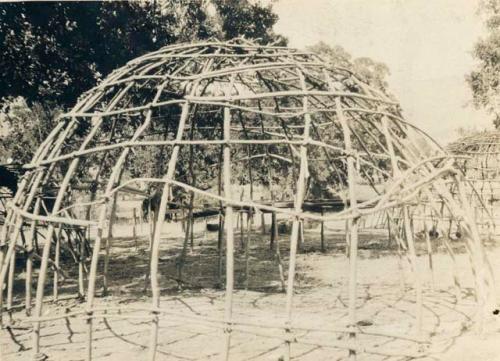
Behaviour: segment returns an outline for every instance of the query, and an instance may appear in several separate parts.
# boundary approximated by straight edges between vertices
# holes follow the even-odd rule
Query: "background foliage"
[[[500,128],[500,80],[498,75],[500,72],[500,0],[483,0],[480,4],[479,11],[485,18],[485,22],[487,34],[484,38],[479,39],[475,45],[473,52],[473,56],[478,62],[476,68],[467,75],[467,81],[473,93],[473,99],[474,103],[477,107],[486,109],[493,117],[493,121],[496,127]]]
[[[159,1],[127,2],[34,2],[0,3],[0,76],[4,85],[0,88],[3,124],[2,162],[9,156],[21,163],[30,158],[40,140],[46,136],[51,128],[49,117],[73,105],[80,94],[94,86],[114,69],[125,64],[129,60],[172,43],[206,39],[212,37],[223,39],[243,36],[256,39],[260,42],[278,41],[285,44],[285,39],[274,34],[272,28],[278,19],[271,6],[244,0],[163,0]]]
[[[388,66],[384,63],[375,61],[367,57],[353,58],[341,45],[330,45],[323,42],[320,42],[307,48],[312,51],[318,54],[326,61],[336,66],[350,69],[363,81],[387,93],[388,86],[387,79],[390,73]]]

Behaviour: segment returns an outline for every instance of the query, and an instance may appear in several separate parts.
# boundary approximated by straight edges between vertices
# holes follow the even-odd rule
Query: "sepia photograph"
[[[0,1],[0,361],[500,361],[500,0],[107,0],[103,1]]]

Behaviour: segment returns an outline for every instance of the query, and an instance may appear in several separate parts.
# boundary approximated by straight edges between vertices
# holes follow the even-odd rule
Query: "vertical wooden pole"
[[[72,236],[72,229],[70,228],[65,228],[64,231],[64,233],[66,237],[68,250],[73,258],[74,262],[77,263],[78,263],[78,257],[77,252],[73,243]]]
[[[392,237],[391,226],[391,222],[389,212],[390,211],[386,211],[387,219],[387,224],[388,240],[387,247],[389,250],[392,246]]]
[[[406,238],[408,246],[410,256],[414,278],[414,282],[416,294],[416,326],[418,338],[422,335],[422,325],[423,301],[422,288],[418,266],[418,263],[414,240],[413,237],[413,232],[411,228],[409,214],[407,205],[403,205],[403,219],[405,231]]]
[[[443,238],[443,242],[445,246],[446,250],[452,261],[453,266],[452,271],[455,291],[455,295],[458,301],[460,301],[462,297],[461,286],[459,275],[459,267],[454,250],[448,239]],[[475,267],[471,257],[470,249],[468,247],[468,253],[472,268],[473,273],[475,274]],[[445,230],[441,228],[437,228],[442,232]]]
[[[355,218],[350,221],[348,226],[350,239],[349,256],[349,285],[348,289],[349,299],[348,305],[349,325],[353,330],[356,328],[357,322],[356,308],[357,294],[357,277],[358,233],[358,218]],[[357,356],[355,349],[349,349],[349,360],[356,360]],[[349,335],[350,342],[356,343],[356,333],[352,331]],[[352,199],[351,204],[352,206]]]
[[[304,222],[302,219],[299,224],[299,239],[298,246],[299,250],[303,251],[304,238],[305,240],[304,233]]]
[[[136,252],[138,249],[137,230],[137,220],[136,209],[134,206],[133,211],[133,230],[132,228],[133,234],[132,236],[134,241]]]
[[[280,249],[280,243],[278,238],[276,238],[276,244],[275,248],[276,256],[278,263],[278,268],[280,280],[281,287],[281,291],[284,292],[286,291],[286,285],[284,271],[283,263],[281,258]]]
[[[265,225],[265,216],[264,212],[260,212],[261,218],[261,234],[264,235],[266,234]],[[264,200],[263,197],[264,196],[261,196],[261,200],[262,204]]]
[[[173,148],[168,165],[166,174],[164,178],[165,182],[161,196],[160,204],[158,212],[158,221],[156,225],[151,250],[151,258],[150,275],[152,295],[152,305],[153,309],[159,308],[160,304],[160,292],[158,275],[159,259],[159,252],[161,229],[165,215],[171,188],[169,181],[173,178],[181,145],[177,144]],[[156,350],[158,342],[159,320],[158,312],[153,311],[153,315],[149,351],[148,360],[154,361],[156,357]],[[186,121],[189,115],[189,103],[186,101],[183,105],[177,132],[176,139],[178,141],[182,140]]]
[[[431,243],[427,223],[424,219],[424,229],[426,245],[427,249],[428,257],[429,268],[431,276],[431,284],[433,291],[435,288],[435,280],[433,266],[433,256],[432,245]],[[424,215],[425,217],[425,213],[424,211]]]
[[[143,236],[144,232],[144,225],[145,221],[144,219],[144,215],[142,211],[142,206],[139,210],[138,214],[140,227],[140,233],[141,237]]]
[[[453,223],[452,224],[452,219],[450,219],[449,222],[449,224],[447,232],[447,236],[450,240],[451,238],[451,234]]]
[[[285,331],[287,338],[285,342],[285,361],[289,361],[292,357],[291,352],[292,335],[291,334],[291,324],[293,301],[294,283],[296,267],[296,259],[299,235],[300,218],[296,215],[293,219],[290,241],[290,251],[289,262],[288,279],[286,293],[286,312],[287,318]],[[309,176],[307,154],[307,142],[310,138],[311,117],[308,108],[308,99],[305,95],[303,98],[304,123],[304,130],[303,135],[304,143],[300,147],[300,168],[297,181],[296,194],[294,202],[294,209],[297,213],[302,212],[302,208],[306,189],[306,181]],[[298,75],[301,81],[302,89],[304,92],[306,88],[304,77],[301,71],[298,71]]]
[[[220,202],[219,216],[219,220],[217,250],[218,251],[217,256],[218,263],[217,268],[217,286],[222,288],[222,281],[223,259],[223,249],[224,245],[223,242],[224,218],[224,206],[222,202]],[[222,170],[223,146],[221,146],[221,151],[219,157],[218,183],[218,195],[220,196],[222,193]]]
[[[273,211],[271,214],[271,220],[270,239],[270,249],[273,250],[275,241],[277,238],[277,227],[276,216],[276,212]]]
[[[148,252],[149,256],[148,261],[148,266],[145,273],[145,277],[144,292],[148,289],[150,281],[150,271],[151,259],[153,240],[155,236],[156,229],[158,221],[158,209],[154,210],[152,206],[153,198],[150,198],[149,207],[148,219],[149,229],[149,237]]]
[[[247,215],[247,236],[245,244],[245,288],[247,291],[249,287],[250,271],[250,248],[251,234],[253,230],[254,214],[254,209],[249,208]],[[247,148],[248,164],[248,172],[250,184],[250,200],[252,203],[254,199],[253,186],[253,177],[252,170],[251,153],[252,155],[250,144]],[[245,126],[243,121],[240,122],[243,128]]]
[[[232,205],[226,203],[225,219],[226,227],[226,284],[225,307],[225,318],[226,326],[224,331],[225,337],[224,360],[229,361],[232,328],[231,324],[232,320],[233,304],[234,272],[234,240],[233,217],[233,209]],[[229,143],[231,135],[230,133],[231,117],[230,108],[226,107],[224,111],[224,197],[232,199],[231,173],[231,148]]]
[[[321,252],[326,252],[325,244],[324,233],[324,222],[325,221],[321,220]],[[321,207],[321,216],[324,216],[324,209],[325,208]]]
[[[5,235],[2,235],[2,237],[0,240],[0,269],[4,268],[3,267],[3,263],[6,256],[6,248],[8,248],[8,246],[6,242],[7,240],[7,234],[6,229],[9,228],[7,224],[3,224],[5,225],[1,228],[3,233],[5,230]],[[3,308],[4,310],[3,303],[4,283],[4,279],[0,278],[0,327],[4,326],[3,325]],[[14,219],[14,216],[8,218],[13,219]],[[6,219],[6,223],[8,220],[10,219]]]
[[[270,245],[271,249],[274,247],[275,254],[278,265],[278,268],[282,292],[286,292],[286,285],[284,271],[283,262],[282,262],[280,246],[279,234],[277,218],[277,213],[273,211],[271,214],[272,215],[271,230],[271,240]],[[274,200],[274,195],[271,196],[272,200]],[[274,206],[274,201],[273,204]]]
[[[240,246],[241,250],[244,250],[245,248],[244,229],[244,210],[240,210],[239,215],[239,220],[240,220],[239,224],[240,228]]]
[[[185,210],[183,207],[181,210],[181,216],[182,220],[181,223],[182,231],[185,232],[187,227],[187,222],[185,214]]]
[[[195,222],[194,215],[191,217],[190,228],[190,244],[191,252],[195,251],[194,250],[194,226]]]
[[[452,261],[453,268],[452,270],[454,283],[455,293],[457,300],[459,300],[462,298],[461,291],[461,286],[458,274],[458,265],[456,259],[455,254],[451,245],[446,237],[443,237],[443,242],[445,246],[446,250]],[[442,212],[437,205],[436,205],[431,192],[426,192],[427,197],[430,201],[430,204],[433,211],[438,214],[441,214]],[[436,227],[441,234],[444,234],[444,230],[439,225],[439,220],[436,225]],[[474,273],[475,271],[474,265],[472,263],[473,271]],[[426,231],[428,237],[429,236],[428,231]],[[470,258],[470,253],[468,253],[468,254]]]
[[[194,196],[194,192],[190,192],[190,196],[188,214],[188,218],[186,221],[186,225],[183,243],[183,245],[180,256],[177,263],[178,277],[179,282],[182,282],[182,272],[187,254],[188,242],[191,236],[193,219],[193,210]],[[193,160],[191,156],[190,162]]]
[[[106,238],[105,239],[105,253],[104,257],[103,276],[103,283],[102,296],[104,296],[108,295],[109,283],[108,277],[109,269],[109,263],[111,244],[113,236],[112,231],[111,229],[107,234]]]
[[[99,178],[101,177],[101,172],[105,166],[106,160],[109,154],[105,152],[101,158],[98,168],[93,178],[92,190],[91,191],[90,200],[92,203],[95,199],[97,191]],[[84,293],[84,282],[83,278],[84,268],[84,258],[82,258],[79,267],[79,288],[80,297],[84,298],[83,297]],[[117,124],[117,119],[115,118],[112,123],[111,129],[108,138],[108,142],[113,142],[114,137]],[[107,291],[107,275],[108,265],[105,259],[105,265],[104,269],[105,273],[104,280],[104,287],[103,294],[105,295]],[[91,216],[92,209],[92,205],[88,205],[86,213],[86,219],[89,220]],[[109,255],[109,250],[110,240],[108,235],[106,239],[106,259]],[[84,246],[88,243],[83,236],[84,243],[83,241]],[[88,242],[90,242],[90,227],[89,229]],[[82,254],[84,254],[85,248],[82,249]],[[114,198],[117,195],[113,195]]]
[[[83,299],[85,295],[85,279],[84,281],[85,273],[85,261],[86,249],[85,244],[87,239],[90,244],[90,227],[83,230],[82,234],[79,238],[79,257],[78,274],[79,296]]]
[[[88,281],[87,304],[86,303],[87,315],[87,330],[86,361],[92,361],[93,319],[93,305],[95,293],[98,259],[101,248],[103,233],[107,215],[112,209],[112,203],[108,202],[108,204],[101,207],[95,240],[93,249]],[[126,147],[120,155],[114,166],[106,187],[105,193],[109,198],[112,194],[111,193],[116,184],[120,182],[121,177],[123,173],[123,166],[128,157],[131,147]],[[153,108],[147,110],[144,122],[135,132],[130,141],[134,143],[150,125],[153,113]],[[155,96],[152,101],[153,104],[158,101],[167,82],[164,82],[159,86]],[[128,90],[126,86],[125,91]]]
[[[114,193],[111,200],[112,204],[111,208],[111,212],[107,229],[107,233],[105,243],[105,252],[103,274],[103,291],[102,293],[104,297],[108,294],[109,282],[108,277],[109,267],[109,263],[111,244],[113,240],[113,228],[116,217],[117,203],[117,197],[118,197],[117,193]]]
[[[12,313],[13,291],[14,279],[15,269],[16,255],[16,251],[15,248],[10,259],[9,269],[7,293],[7,312],[9,316],[9,319],[12,320]]]
[[[247,291],[249,287],[250,265],[249,259],[250,247],[251,235],[253,228],[253,216],[252,209],[250,209],[248,215],[247,213],[246,226],[246,230],[245,253],[245,288]]]
[[[349,327],[355,329],[357,321],[356,311],[357,295],[357,263],[358,241],[358,217],[350,218],[347,223],[349,238],[349,283],[348,290],[349,300],[348,305]],[[349,200],[350,208],[355,212],[357,208],[356,179],[356,170],[353,157],[351,155],[353,151],[351,140],[351,134],[349,126],[344,116],[341,103],[341,99],[338,97],[335,99],[337,115],[343,131],[345,150],[349,155],[347,158],[347,166],[348,186]],[[349,349],[349,360],[356,360],[357,357],[355,349]],[[352,343],[356,343],[356,332],[351,332],[348,337]]]
[[[53,300],[54,302],[58,300],[59,275],[60,257],[61,239],[63,227],[63,224],[60,224],[55,239],[55,251],[54,258],[55,268],[53,276]]]
[[[206,215],[204,218],[204,225],[203,238],[203,242],[206,243],[207,241],[207,231],[208,223]]]
[[[149,200],[148,209],[148,224],[149,228],[148,249],[150,251],[153,240],[153,238],[155,227],[156,215],[155,217],[156,212],[154,210],[153,212],[152,203],[152,199],[150,196]]]
[[[387,211],[388,218],[388,222],[389,234],[392,234],[396,242],[397,248],[398,262],[398,266],[400,286],[400,290],[402,294],[406,292],[406,285],[405,274],[403,265],[402,242],[398,233],[398,226],[392,215]],[[394,226],[394,232],[392,230]]]
[[[484,330],[484,324],[488,311],[488,295],[485,282],[489,277],[489,286],[494,291],[494,285],[493,276],[486,274],[487,271],[485,265],[485,254],[478,228],[474,221],[474,217],[468,202],[463,182],[458,176],[455,176],[455,180],[457,187],[460,201],[463,208],[464,217],[468,227],[473,249],[473,258],[476,265],[476,269],[477,289],[479,305],[479,330],[482,334]],[[491,292],[490,296],[495,297],[495,292]]]
[[[270,241],[270,250],[275,249],[276,259],[278,264],[278,268],[281,285],[281,289],[284,293],[286,289],[283,263],[281,257],[280,251],[279,237],[277,217],[277,214],[274,210],[271,214],[271,226],[270,230],[271,234]],[[265,149],[266,154],[267,168],[267,174],[270,194],[271,204],[273,206],[275,206],[275,195],[273,181],[272,169],[272,165],[270,161],[270,157],[267,145]],[[261,121],[261,129],[263,135],[264,133],[264,124],[262,119]],[[243,127],[244,122],[241,122]],[[262,219],[264,223],[264,218],[262,218]]]
[[[33,266],[33,245],[36,232],[37,225],[37,221],[32,220],[28,237],[27,252],[28,254],[26,266],[26,273],[25,296],[25,311],[27,316],[31,315],[32,282]],[[40,210],[40,198],[38,197],[35,202],[33,214],[38,215]]]
[[[345,250],[345,254],[349,259],[350,245],[350,228],[351,222],[350,220],[346,220],[345,225],[346,243]],[[344,206],[347,207],[347,205]]]
[[[188,219],[186,234],[189,238],[191,252],[193,251],[194,245],[194,217],[193,208],[194,204],[195,196],[194,192],[190,192]],[[194,148],[191,143],[189,146],[189,162],[188,167],[191,185],[196,188],[196,178],[195,173],[193,168],[194,158]],[[181,261],[179,268],[180,270],[179,275],[179,279],[182,280],[181,274],[185,259],[187,251],[187,246],[188,238],[186,237],[182,252]],[[194,137],[194,133],[195,125],[193,120],[190,129],[189,139],[192,141]],[[195,106],[194,110],[195,112],[196,108]]]

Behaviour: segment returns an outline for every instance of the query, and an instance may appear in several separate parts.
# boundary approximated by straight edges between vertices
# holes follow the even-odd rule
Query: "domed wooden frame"
[[[467,201],[461,173],[456,170],[454,157],[447,154],[420,130],[402,119],[397,102],[365,83],[349,70],[331,66],[316,55],[284,47],[256,45],[244,39],[227,42],[212,42],[169,46],[135,59],[111,74],[93,89],[84,94],[72,110],[61,116],[57,125],[36,152],[16,195],[10,204],[1,236],[0,285],[7,288],[7,313],[11,309],[16,250],[26,250],[29,255],[26,272],[28,285],[32,280],[33,257],[41,258],[33,317],[33,353],[40,353],[41,322],[69,315],[42,316],[45,285],[49,266],[55,269],[54,284],[57,290],[61,227],[93,230],[96,239],[86,238],[86,232],[73,232],[83,248],[87,242],[93,251],[89,268],[87,291],[83,281],[84,257],[75,264],[80,269],[79,292],[86,302],[85,310],[74,314],[88,319],[87,360],[92,360],[92,320],[103,311],[94,307],[100,252],[103,241],[106,246],[105,265],[108,259],[112,226],[118,192],[142,192],[144,184],[160,184],[162,189],[158,220],[164,219],[173,187],[220,203],[224,214],[226,254],[226,303],[224,323],[225,345],[222,358],[230,359],[231,329],[238,324],[232,313],[234,278],[234,213],[236,209],[272,212],[289,217],[292,221],[288,278],[286,282],[286,324],[276,325],[286,333],[283,339],[286,360],[290,359],[292,345],[296,340],[291,322],[297,247],[301,222],[308,219],[323,221],[341,220],[347,223],[346,241],[349,248],[349,319],[352,327],[346,330],[353,342],[344,345],[353,360],[358,353],[371,351],[355,344],[356,334],[356,282],[359,221],[376,213],[386,212],[391,226],[407,246],[415,277],[417,335],[422,329],[422,286],[418,273],[410,211],[420,207],[424,198],[431,212],[440,213],[439,206],[428,199],[438,199],[460,225],[472,256],[477,296],[484,316],[488,294],[488,274],[480,236]],[[234,155],[242,155],[246,151],[248,156],[237,159],[249,169],[259,173],[254,160],[285,162],[295,170],[293,207],[284,208],[248,197],[240,200],[233,192]],[[182,150],[200,146],[220,147],[221,152],[219,192],[202,189],[195,184],[174,179]],[[346,198],[344,209],[334,214],[321,215],[303,209],[309,182],[315,176],[313,162],[322,162],[333,182],[332,189]],[[155,360],[158,338],[158,321],[162,314],[158,273],[161,222],[157,222],[152,237],[150,277],[152,294],[151,315],[151,333],[148,360]],[[127,177],[127,164],[140,147],[161,147],[165,153],[166,171],[159,177]],[[159,110],[178,108],[172,139],[149,139],[148,132],[153,123],[159,119]],[[200,109],[220,111],[220,122],[201,131],[192,121]],[[33,234],[41,227],[45,229],[45,241],[41,254],[35,253],[32,242]],[[366,200],[357,199],[360,181],[371,184],[377,194]],[[42,213],[48,188],[57,190],[51,211]],[[95,168],[85,168],[85,160],[95,156],[102,162]],[[127,137],[114,137],[117,129],[131,128]],[[83,192],[89,199],[84,202],[75,202],[75,192]],[[26,288],[26,309],[31,310],[31,290]],[[95,178],[85,189],[81,173]],[[403,221],[397,225],[390,222],[398,213]],[[456,184],[457,194],[449,192],[449,182]],[[283,153],[277,155],[271,151],[272,146]],[[55,247],[55,258],[51,260],[51,247]],[[81,124],[90,127],[82,133]],[[103,275],[106,288],[106,266]],[[107,178],[98,183],[103,173]],[[108,160],[113,167],[107,170]],[[27,228],[27,237],[21,237]]]

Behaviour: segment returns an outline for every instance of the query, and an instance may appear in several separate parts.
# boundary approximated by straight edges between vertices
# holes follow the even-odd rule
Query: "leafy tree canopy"
[[[390,72],[388,66],[384,63],[375,61],[367,57],[354,58],[342,47],[338,45],[329,45],[323,42],[320,42],[307,48],[309,50],[318,54],[325,60],[335,66],[350,69],[363,81],[385,92],[387,92],[388,85],[386,79]]]
[[[283,37],[274,33],[272,29],[279,17],[274,13],[273,14],[271,5],[264,6],[257,2],[234,0],[213,0],[213,3],[220,17],[222,30],[227,39],[243,36],[247,38],[253,39],[262,44],[272,43],[282,45],[286,45],[287,40]]]
[[[91,88],[114,69],[143,54],[173,43],[212,38],[226,39],[241,36],[256,39],[260,42],[285,42],[285,39],[274,34],[272,28],[278,19],[270,6],[247,0],[157,0],[148,1],[17,2],[0,4],[0,75],[3,85],[0,89],[0,120],[2,124],[0,149],[2,158],[12,157],[22,163],[30,160],[32,153],[52,128],[53,116],[73,105],[81,94]]]
[[[485,109],[494,116],[493,120],[496,127],[500,127],[500,80],[498,75],[500,72],[500,0],[483,0],[480,4],[479,11],[485,18],[485,23],[488,34],[484,38],[480,38],[475,45],[473,52],[473,56],[478,62],[477,66],[466,77],[468,83],[473,93],[473,100],[476,107]]]
[[[241,36],[259,39],[263,42],[282,40],[271,31],[277,19],[270,6],[265,6],[245,0],[162,0],[138,2],[53,2],[47,3],[33,2],[5,3],[0,5],[0,73],[4,86],[0,88],[0,98],[23,96],[29,104],[36,101],[53,102],[64,107],[72,106],[79,95],[93,86],[114,69],[145,53],[175,42],[213,37],[226,38]]]
[[[23,164],[30,162],[33,153],[46,137],[55,125],[55,119],[62,111],[59,107],[47,108],[36,102],[30,107],[27,106],[25,99],[21,97],[17,97],[4,104],[3,108],[0,111],[2,118],[2,132],[6,133],[0,141],[0,163],[5,163],[8,158],[12,158],[16,163]]]

